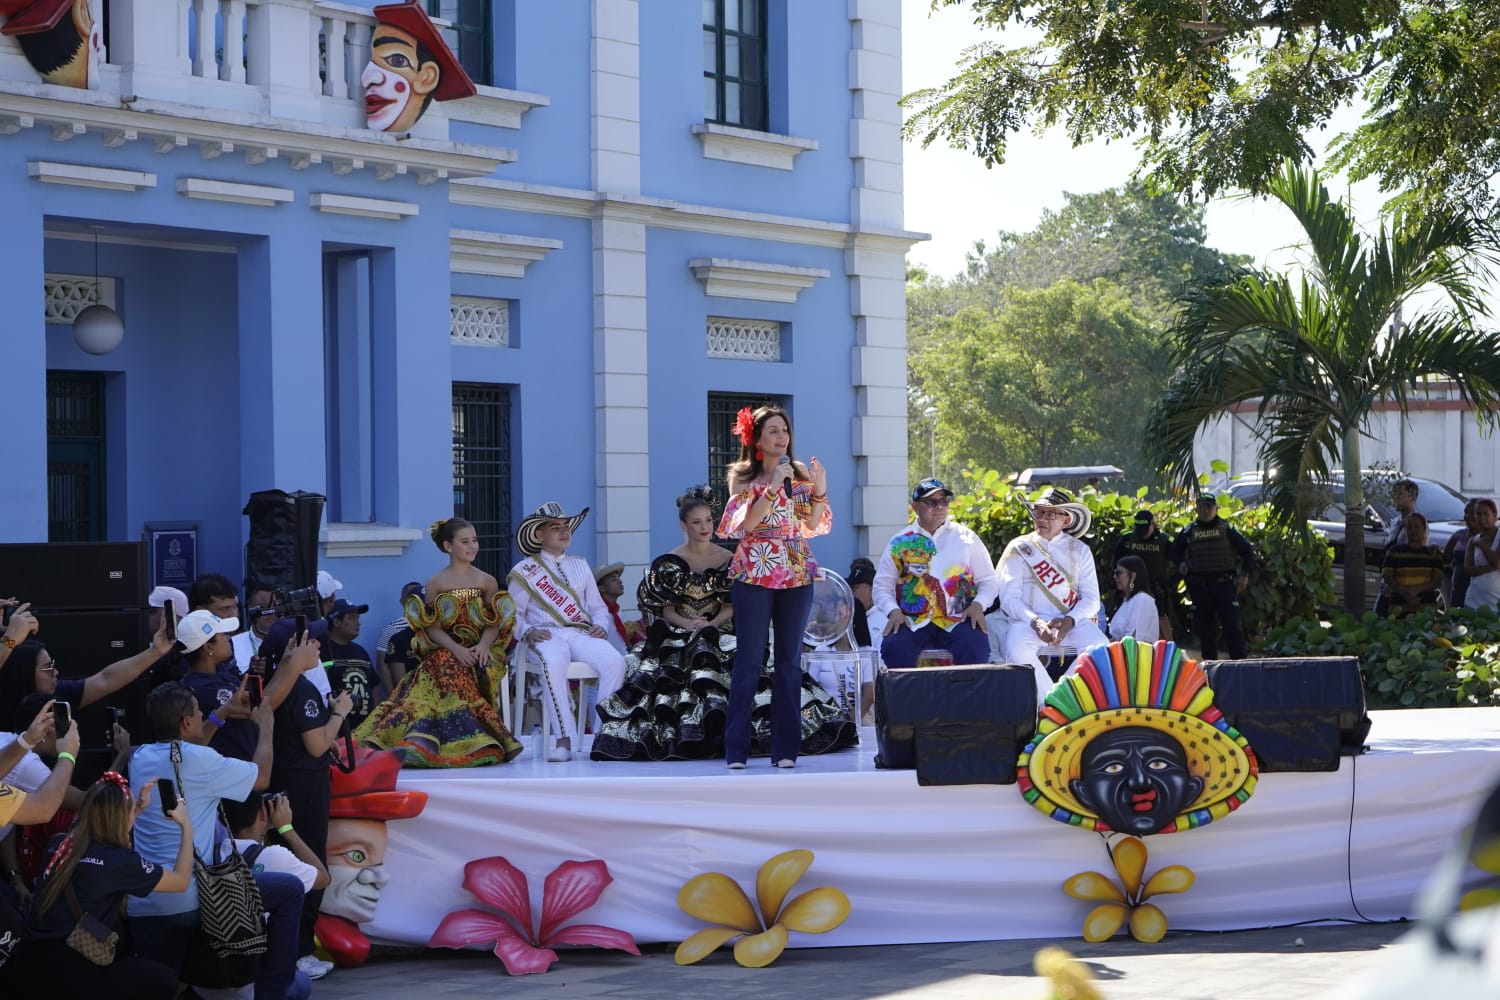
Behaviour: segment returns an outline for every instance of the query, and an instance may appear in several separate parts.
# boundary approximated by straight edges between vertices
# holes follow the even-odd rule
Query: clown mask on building
[[[416,124],[431,102],[456,99],[475,95],[477,89],[444,41],[432,21],[416,0],[379,6],[372,11],[377,20],[371,43],[371,58],[361,77],[368,128],[380,131],[405,132]]]
[[[396,789],[403,757],[399,751],[360,751],[357,765],[350,773],[333,770],[326,859],[331,881],[324,894],[316,927],[319,941],[340,967],[361,965],[369,954],[369,941],[357,925],[373,920],[383,888],[391,881],[384,864],[388,840],[387,822],[414,817],[425,808],[427,793]]]
[[[102,57],[101,31],[91,9],[91,0],[0,0],[0,14],[5,20],[0,33],[14,36],[24,56],[46,83],[84,89],[97,82],[99,63]]]

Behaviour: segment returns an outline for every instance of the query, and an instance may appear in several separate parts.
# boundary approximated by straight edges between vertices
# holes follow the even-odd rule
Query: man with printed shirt
[[[1091,512],[1061,489],[1051,488],[1038,500],[1028,504],[1036,529],[1010,541],[997,563],[1001,608],[1009,622],[1006,638],[1007,661],[1032,667],[1036,675],[1039,706],[1054,684],[1039,658],[1042,647],[1058,647],[1077,652],[1108,641],[1095,622],[1101,607],[1094,555],[1081,539],[1091,526]]]
[[[1231,659],[1243,659],[1248,653],[1237,599],[1248,583],[1249,574],[1255,565],[1254,549],[1244,538],[1219,516],[1217,500],[1213,494],[1201,494],[1196,501],[1197,519],[1177,536],[1172,553],[1184,578],[1193,604],[1193,629],[1199,639],[1203,660],[1219,659],[1219,631],[1222,626]]]
[[[882,662],[889,667],[913,667],[924,649],[949,650],[956,664],[984,664],[989,660],[988,626],[983,613],[1000,589],[989,551],[977,534],[948,517],[953,493],[942,481],[931,477],[920,482],[911,492],[911,505],[916,521],[893,537],[877,567],[872,588],[873,608],[883,626],[880,648]]]
[[[1409,519],[1416,510],[1416,504],[1419,494],[1419,486],[1414,480],[1403,478],[1392,484],[1391,497],[1397,515],[1387,531],[1385,538],[1385,548],[1387,552],[1398,546],[1406,546],[1409,542]],[[1378,616],[1384,618],[1390,616],[1392,603],[1392,587],[1383,575],[1374,609]]]

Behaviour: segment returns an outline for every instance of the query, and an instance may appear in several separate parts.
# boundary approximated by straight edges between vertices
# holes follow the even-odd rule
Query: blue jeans
[[[303,1000],[312,987],[304,975],[298,983],[299,933],[305,893],[302,881],[289,873],[261,871],[253,874],[262,899],[262,904],[269,917],[267,924],[267,950],[262,958],[255,982],[255,1000]]]
[[[772,760],[797,758],[801,737],[801,654],[804,634],[813,599],[812,585],[783,589],[772,589],[737,581],[731,587],[737,642],[730,688],[725,738],[726,760],[732,763],[747,761],[751,745],[751,713],[766,653],[770,627],[774,624],[775,634],[771,712]]]
[[[965,619],[959,622],[952,630],[945,630],[930,622],[914,630],[904,625],[881,641],[881,660],[885,666],[893,668],[914,667],[921,651],[929,649],[947,650],[953,654],[955,665],[986,664],[990,657],[989,636]]]

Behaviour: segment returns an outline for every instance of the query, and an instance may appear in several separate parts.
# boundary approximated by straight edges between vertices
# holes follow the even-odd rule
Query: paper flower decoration
[[[1137,941],[1155,943],[1163,938],[1167,929],[1166,917],[1159,908],[1145,901],[1154,895],[1186,892],[1194,883],[1196,875],[1186,866],[1174,865],[1161,869],[1141,885],[1149,853],[1143,841],[1135,837],[1127,837],[1114,845],[1110,852],[1113,864],[1120,881],[1119,887],[1107,876],[1097,872],[1083,872],[1070,877],[1063,885],[1064,892],[1073,898],[1100,903],[1084,919],[1083,938],[1090,943],[1102,942],[1117,933],[1128,917],[1130,933]]]
[[[460,948],[475,944],[494,944],[494,952],[511,975],[546,972],[559,958],[551,947],[559,944],[590,945],[641,954],[631,935],[621,930],[590,924],[560,925],[596,904],[606,886],[613,881],[603,861],[565,861],[545,878],[541,924],[535,932],[527,877],[501,856],[470,861],[465,867],[464,888],[500,914],[478,909],[461,909],[445,916],[429,941],[429,946]]]
[[[786,896],[814,861],[812,851],[794,849],[772,857],[760,867],[755,884],[760,916],[740,885],[723,873],[704,873],[689,880],[678,893],[679,907],[691,916],[718,925],[699,931],[680,944],[674,956],[678,965],[694,964],[732,939],[740,937],[733,949],[736,962],[747,968],[765,967],[779,957],[788,943],[788,932],[825,933],[845,922],[851,909],[847,895],[834,887],[820,887],[802,893],[783,906]]]

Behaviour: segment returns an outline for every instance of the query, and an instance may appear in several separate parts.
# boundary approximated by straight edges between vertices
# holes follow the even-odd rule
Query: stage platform
[[[614,879],[597,905],[574,920],[625,929],[640,942],[678,942],[704,925],[677,909],[677,892],[690,877],[708,871],[726,872],[754,898],[755,874],[763,861],[790,848],[810,849],[816,861],[792,893],[833,885],[848,895],[853,909],[845,924],[826,935],[791,934],[791,948],[1027,938],[1077,938],[1090,905],[1063,895],[1063,880],[1084,870],[1113,874],[1101,835],[1057,823],[1025,803],[1016,786],[919,787],[914,771],[883,771],[874,767],[874,731],[865,728],[860,749],[799,761],[795,770],[778,770],[756,758],[745,771],[729,771],[722,762],[549,764],[528,754],[509,765],[461,771],[401,771],[400,788],[423,790],[430,797],[421,816],[389,823],[386,885],[367,933],[378,942],[423,946],[445,913],[479,904],[461,887],[465,862],[498,854],[528,875],[536,914],[540,914],[543,879],[563,860],[603,859]],[[1319,920],[1387,920],[1411,915],[1415,894],[1431,868],[1500,777],[1500,708],[1374,712],[1367,754],[1342,760],[1339,772],[1263,774],[1253,797],[1237,813],[1201,829],[1144,838],[1150,853],[1147,874],[1174,863],[1189,866],[1198,879],[1187,893],[1156,898],[1172,930],[1231,930]]]

